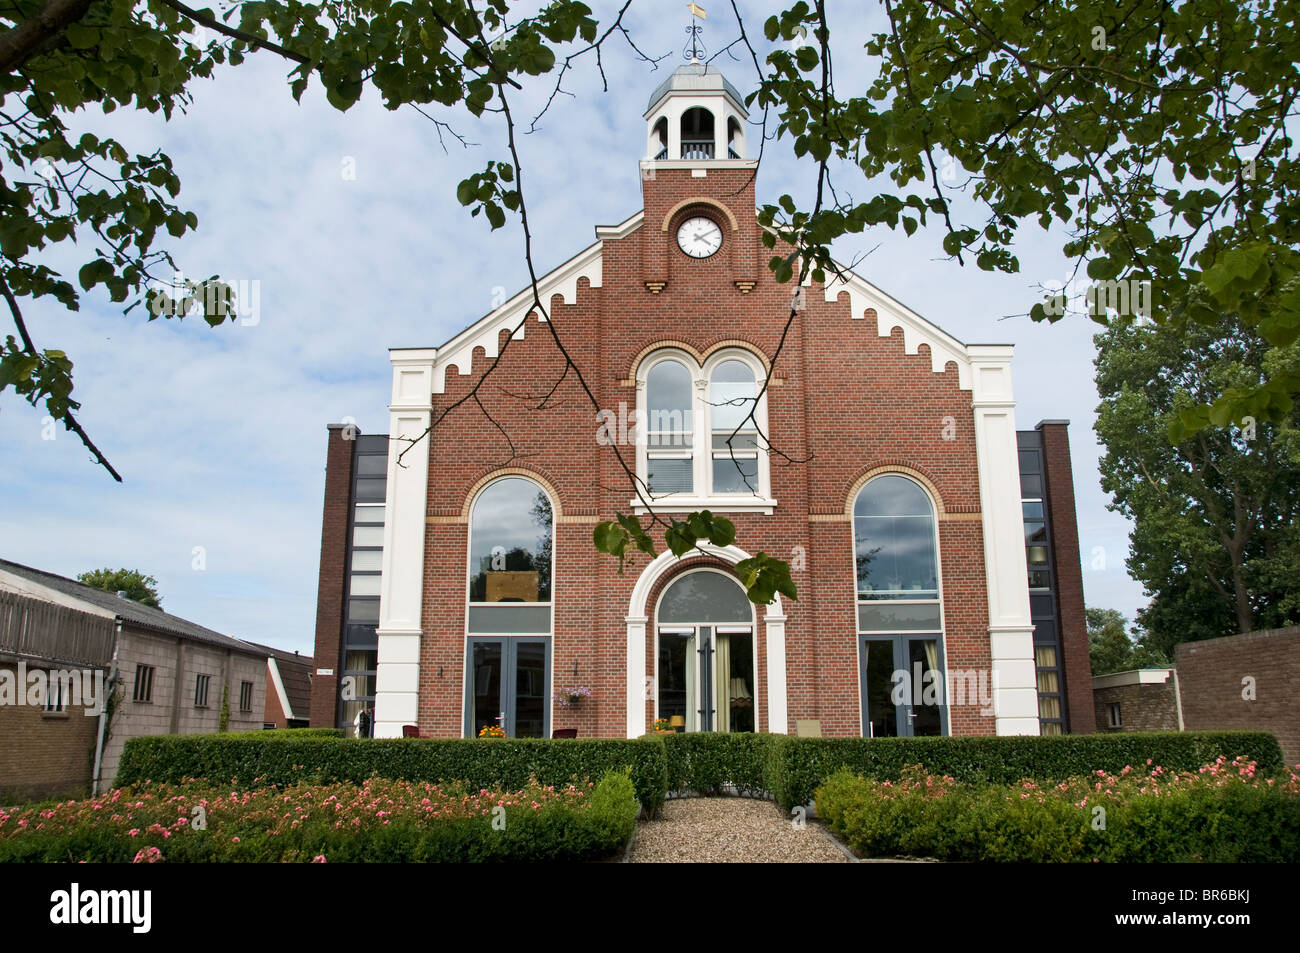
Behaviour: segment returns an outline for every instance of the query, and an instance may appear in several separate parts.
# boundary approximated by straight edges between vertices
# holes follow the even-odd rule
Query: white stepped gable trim
[[[454,364],[460,377],[473,374],[473,356],[475,349],[482,348],[488,359],[498,356],[501,330],[510,331],[513,338],[522,339],[526,333],[525,317],[533,308],[533,296],[531,286],[526,288],[439,348],[433,369],[433,394],[444,394],[447,368]],[[639,212],[619,225],[596,228],[599,240],[562,265],[540,278],[537,283],[540,300],[549,308],[553,295],[562,295],[565,304],[572,305],[577,301],[577,283],[580,278],[586,277],[593,289],[603,285],[603,240],[607,238],[623,238],[640,226],[643,214]],[[540,323],[546,320],[539,315],[536,321]]]
[[[850,312],[853,319],[863,319],[866,308],[874,308],[877,315],[877,332],[879,337],[889,337],[896,326],[903,330],[905,354],[918,354],[919,344],[926,344],[930,351],[932,372],[943,373],[948,362],[952,360],[957,366],[960,390],[972,390],[972,364],[967,346],[908,308],[863,278],[840,265],[841,275],[828,275],[824,290],[826,302],[835,302],[841,292],[847,291],[850,297]]]

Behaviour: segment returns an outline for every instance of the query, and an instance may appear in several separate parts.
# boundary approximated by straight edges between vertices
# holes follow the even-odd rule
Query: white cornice
[[[756,169],[758,165],[758,159],[728,159],[668,160],[642,159],[639,163],[644,175],[648,170],[689,169]]]
[[[644,217],[644,210],[641,210],[620,224],[612,226],[596,226],[595,233],[598,241],[624,239],[642,225]]]

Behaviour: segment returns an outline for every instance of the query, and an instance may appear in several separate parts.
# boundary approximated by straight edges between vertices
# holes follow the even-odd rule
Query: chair
[[[573,739],[577,737],[577,728],[565,728],[563,729],[555,729],[553,732],[553,739]]]
[[[420,733],[417,725],[403,725],[403,738],[420,738]]]

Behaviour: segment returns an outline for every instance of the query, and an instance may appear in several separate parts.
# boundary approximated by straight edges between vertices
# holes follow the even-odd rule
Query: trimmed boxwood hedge
[[[668,793],[717,794],[731,786],[743,795],[773,797],[783,810],[811,802],[815,789],[842,767],[869,779],[899,779],[905,766],[913,763],[965,783],[1011,784],[1025,778],[1048,783],[1101,770],[1118,773],[1125,765],[1142,766],[1149,760],[1171,771],[1194,770],[1221,756],[1229,760],[1243,754],[1257,762],[1260,774],[1274,774],[1284,765],[1280,747],[1272,734],[1260,731],[1110,734],[1043,737],[811,738],[745,733],[650,734],[637,739],[351,739],[293,731],[263,731],[238,734],[140,737],[127,740],[117,779],[119,787],[146,780],[178,783],[189,777],[248,785],[344,781],[360,782],[373,775],[417,781],[458,780],[480,788],[521,787],[533,776],[544,785],[599,778],[609,771],[630,768],[636,797],[648,815],[656,814]]]
[[[600,779],[608,772],[630,768],[636,797],[649,814],[661,807],[667,787],[665,747],[657,739],[564,739],[354,739],[318,736],[288,737],[286,733],[267,731],[232,734],[136,737],[127,740],[115,783],[120,787],[147,780],[178,783],[192,777],[244,786],[345,781],[359,783],[372,776],[420,781],[460,781],[479,788],[522,788],[533,776],[542,784],[565,784],[574,779]]]
[[[764,797],[770,794],[767,777],[768,763],[768,748],[774,736],[767,734],[707,732],[694,732],[646,736],[661,738],[667,749],[667,790],[676,795],[689,794],[716,795],[732,785],[740,795]]]
[[[1041,782],[1054,782],[1100,770],[1119,773],[1126,765],[1143,766],[1149,760],[1171,771],[1194,770],[1223,756],[1229,761],[1242,754],[1257,762],[1260,774],[1275,774],[1284,764],[1277,738],[1265,731],[1218,732],[1142,733],[1047,736],[889,738],[797,738],[775,735],[769,746],[766,776],[771,794],[783,810],[811,802],[815,788],[842,767],[868,779],[897,780],[907,764],[921,764],[932,773],[948,775],[963,783],[1010,784],[1026,778]]]

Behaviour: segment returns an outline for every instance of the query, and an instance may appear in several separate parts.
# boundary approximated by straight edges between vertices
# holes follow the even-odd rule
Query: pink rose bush
[[[1296,862],[1300,857],[1300,765],[1275,777],[1262,777],[1255,762],[1243,756],[1231,761],[1221,757],[1195,771],[1172,772],[1150,762],[1113,773],[1100,770],[1053,784],[1024,780],[1012,785],[964,785],[911,764],[897,781],[864,779],[844,770],[827,779],[816,792],[816,810],[836,834],[864,856],[927,856],[953,860],[1033,862],[1050,861],[1257,861]]]
[[[602,842],[602,835],[630,833],[638,810],[627,775],[611,774],[599,784],[589,781],[547,786],[533,781],[521,790],[467,790],[463,785],[372,778],[360,784],[302,784],[233,790],[192,781],[177,785],[144,782],[129,789],[115,789],[93,799],[0,811],[0,860],[69,860],[135,862],[288,861],[321,863],[340,860],[506,859],[511,852],[529,854],[540,834],[543,849],[565,855],[562,827],[580,828],[569,847],[599,853],[619,846]]]

